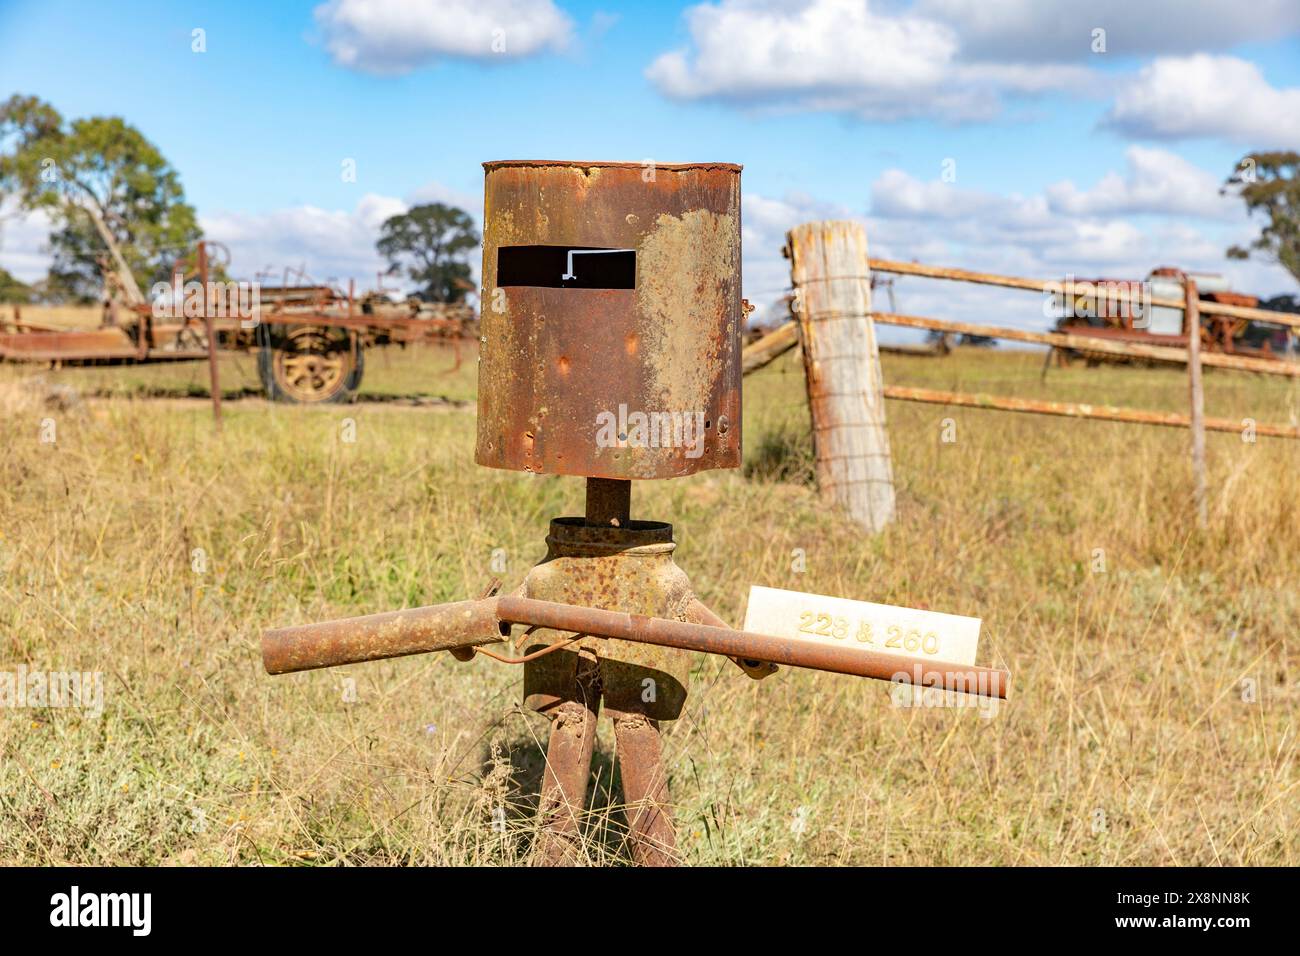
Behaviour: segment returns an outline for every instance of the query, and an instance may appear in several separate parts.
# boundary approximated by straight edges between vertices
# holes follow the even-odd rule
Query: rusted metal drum
[[[731,163],[667,165],[538,161],[487,162],[476,462],[488,467],[617,479],[668,478],[741,464],[741,380],[740,167]]]

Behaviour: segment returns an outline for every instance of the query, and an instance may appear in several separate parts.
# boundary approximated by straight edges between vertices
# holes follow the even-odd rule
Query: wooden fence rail
[[[1016,341],[1185,365],[1188,358],[1187,348],[1131,342],[1060,332],[1044,332],[902,314],[872,311],[871,317],[875,323],[880,324]],[[798,344],[797,322],[788,321],[746,347],[743,352],[743,369],[746,374],[763,367]],[[1288,377],[1300,377],[1300,362],[1287,362],[1213,352],[1201,354],[1201,363],[1206,366]]]
[[[995,338],[1158,361],[1183,364],[1189,360],[1187,348],[1124,341],[1063,332],[1042,332],[892,313],[872,312],[875,323]],[[1201,365],[1282,376],[1300,377],[1300,363],[1205,351],[1200,357]]]
[[[795,318],[743,349],[743,371],[747,375],[802,342],[812,415],[819,484],[841,491],[828,465],[843,459],[881,464],[879,476],[857,477],[850,484],[888,489],[892,515],[892,480],[883,411],[878,409],[879,398],[1190,429],[1194,487],[1193,508],[1198,526],[1206,525],[1206,431],[1237,433],[1246,441],[1258,436],[1300,439],[1300,427],[1205,417],[1201,371],[1203,366],[1300,378],[1300,363],[1221,353],[1201,353],[1200,312],[1300,328],[1300,315],[1200,300],[1193,278],[1182,275],[1183,298],[1150,297],[1146,288],[1132,292],[1125,283],[1044,280],[869,258],[860,225],[841,222],[808,223],[790,231],[786,253],[791,259]],[[882,384],[874,329],[876,323],[1001,339],[1181,364],[1188,369],[1190,415],[1074,402],[1057,402]],[[1146,309],[1161,307],[1184,312],[1182,346],[1128,341],[1060,331],[1040,332],[871,310],[868,280],[874,271],[1007,287],[1086,300],[1136,303]],[[851,454],[838,454],[825,440],[828,435],[866,443]],[[864,419],[852,429],[839,420],[850,406]],[[867,521],[865,525],[877,530],[883,522]]]
[[[1086,403],[1045,401],[891,385],[884,385],[883,393],[888,399],[986,409],[1171,427],[1188,428],[1192,423],[1190,416],[1173,413],[1149,411]],[[1204,418],[1205,430],[1243,434],[1249,430],[1260,436],[1287,438],[1300,438],[1300,428],[1211,417]]]
[[[1137,410],[1087,403],[1055,402],[918,388],[885,384],[882,395],[887,399],[1119,422],[1185,428],[1191,425],[1191,417],[1172,413]],[[758,370],[798,344],[797,325],[791,320],[744,348],[744,374]],[[996,327],[896,315],[891,313],[872,313],[877,322],[997,337],[1007,330]],[[1291,426],[1207,418],[1204,426],[1210,431],[1244,433],[1249,425],[1258,436],[1300,439],[1300,429]],[[1186,362],[1186,349],[1141,346],[1142,350],[1175,353],[1167,358],[1171,361]],[[1035,342],[1053,333],[1025,333],[1024,341]],[[1202,354],[1202,361],[1208,365],[1212,354]],[[1045,342],[1042,343],[1072,347],[1071,343]],[[1104,341],[1105,347],[1124,344]],[[900,317],[918,322],[895,322]],[[1091,349],[1095,340],[1088,340]]]
[[[1067,282],[1016,277],[944,267],[879,259],[868,259],[866,265],[869,270],[889,273],[959,281],[1048,293],[1068,295],[1089,299],[1100,298],[1116,301],[1132,302],[1182,311],[1186,309],[1186,300],[1126,293],[1109,287],[1088,294],[1086,287],[1097,283],[1087,280]],[[1199,305],[1200,312],[1266,322],[1300,329],[1300,314],[1203,301]]]

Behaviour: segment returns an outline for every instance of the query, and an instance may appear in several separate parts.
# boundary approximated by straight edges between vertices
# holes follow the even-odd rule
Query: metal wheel
[[[360,382],[361,365],[359,352],[354,353],[348,335],[322,327],[300,326],[288,331],[264,352],[263,367],[270,375],[264,375],[264,383],[273,399],[301,403],[337,402],[347,400]]]

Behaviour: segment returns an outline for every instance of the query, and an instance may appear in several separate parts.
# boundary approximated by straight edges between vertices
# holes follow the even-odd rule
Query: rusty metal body
[[[741,448],[740,166],[728,164],[656,165],[522,161],[486,163],[485,212],[477,463],[495,468],[618,479],[670,478],[713,468],[739,467]],[[628,268],[615,275],[610,263],[622,255]]]
[[[538,803],[539,835],[533,858],[542,865],[571,865],[581,861],[580,842],[581,820],[584,815],[601,700],[598,662],[590,650],[582,650],[575,655],[578,659],[571,688],[554,699],[547,712],[551,726],[546,749],[546,760]]]
[[[889,657],[733,630],[693,595],[688,578],[674,563],[671,524],[630,520],[630,479],[671,477],[741,464],[740,167],[722,164],[647,167],[613,163],[508,162],[487,164],[477,462],[495,468],[585,476],[587,483],[586,514],[551,521],[546,556],[511,595],[266,632],[262,638],[265,667],[275,674],[442,649],[465,660],[510,636],[512,625],[526,625],[518,657],[496,659],[525,666],[525,703],[551,721],[541,793],[534,861],[544,864],[577,863],[597,721],[603,707],[613,723],[633,858],[646,866],[677,862],[660,726],[683,712],[694,651],[725,655],[757,680],[786,664],[1005,697],[1010,676],[1001,671]],[[644,441],[631,415],[698,415],[697,443]],[[601,415],[616,417],[614,435],[599,433]]]
[[[672,525],[656,522],[633,521],[628,528],[587,525],[582,518],[559,518],[551,521],[547,557],[529,572],[521,589],[524,599],[683,621],[693,595],[687,577],[673,561]],[[543,713],[573,687],[580,649],[589,649],[599,659],[599,678],[606,705],[622,710],[642,710],[656,720],[676,720],[685,702],[690,666],[690,654],[678,648],[588,636],[568,649],[541,657],[525,665],[525,705]],[[521,648],[528,654],[552,643],[568,640],[573,630],[558,622],[556,627],[538,627]]]
[[[553,620],[554,627],[530,627],[521,647],[527,657],[562,642],[568,646],[524,663],[524,704],[552,721],[539,808],[542,827],[536,851],[540,864],[575,862],[579,818],[584,811],[597,718],[602,704],[613,725],[633,858],[646,866],[675,863],[675,843],[658,722],[677,719],[685,703],[691,665],[690,652],[665,646],[584,636]],[[516,598],[529,606],[554,603],[674,619],[683,617],[693,597],[687,576],[673,563],[672,527],[665,523],[627,520],[618,495],[594,493],[588,518],[552,519],[545,558],[527,574]],[[617,525],[608,523],[611,505]]]
[[[263,661],[266,672],[275,675],[351,663],[468,647],[500,641],[504,638],[496,614],[495,601],[489,600],[457,602],[430,607],[408,609],[296,627],[275,629],[265,632],[262,639]]]
[[[728,164],[654,165],[522,161],[485,163],[485,214],[477,462],[490,467],[587,477],[587,515],[551,521],[547,557],[530,572],[519,591],[525,599],[684,621],[694,601],[687,578],[674,564],[671,525],[630,521],[630,479],[667,478],[741,464],[741,404],[740,167]],[[652,644],[584,637],[574,643],[561,622],[556,628],[531,628],[525,647],[525,704],[553,721],[539,810],[543,826],[537,857],[544,863],[572,862],[577,815],[584,806],[597,717],[602,703],[613,721],[634,857],[645,865],[674,862],[675,850],[658,721],[677,719],[685,702],[691,661],[687,651]],[[561,651],[533,657],[560,642],[569,643]]]
[[[1056,323],[1056,329],[1083,336],[1146,345],[1181,347],[1188,343],[1188,328],[1200,328],[1199,347],[1208,354],[1234,355],[1272,363],[1287,361],[1288,337],[1284,327],[1263,323],[1239,316],[1214,314],[1215,304],[1255,310],[1260,301],[1257,296],[1225,290],[1199,290],[1196,303],[1206,302],[1205,316],[1189,321],[1185,311],[1180,330],[1165,329],[1162,333],[1151,328],[1152,316],[1138,304],[1123,298],[1084,295],[1060,296],[1061,301],[1070,300],[1068,314]],[[1152,271],[1145,282],[1185,282],[1189,276],[1181,269],[1164,267]],[[1084,357],[1093,362],[1123,363],[1130,360],[1107,353],[1081,348],[1065,353]],[[1133,285],[1133,280],[1098,279],[1073,280],[1090,290]]]
[[[269,673],[281,673],[438,650],[457,652],[505,640],[516,623],[528,626],[521,640],[526,705],[551,721],[539,803],[540,832],[533,848],[534,862],[546,866],[581,862],[580,832],[601,705],[613,723],[632,856],[641,865],[672,865],[678,858],[659,724],[679,717],[687,694],[692,651],[726,655],[758,680],[785,664],[1006,699],[1011,676],[1001,670],[854,651],[840,646],[817,646],[773,636],[732,630],[694,596],[684,573],[674,565],[671,525],[626,520],[623,527],[607,524],[590,511],[587,517],[553,519],[546,558],[532,569],[515,594],[270,631],[263,634],[263,659]],[[588,503],[607,507],[614,495],[594,493]]]

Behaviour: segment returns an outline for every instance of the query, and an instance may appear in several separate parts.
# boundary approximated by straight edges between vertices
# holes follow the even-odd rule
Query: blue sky
[[[67,116],[120,114],[150,137],[175,165],[208,233],[231,245],[237,273],[292,263],[320,277],[374,276],[374,232],[382,218],[425,198],[457,201],[479,216],[483,160],[503,158],[722,160],[744,163],[746,295],[765,303],[786,283],[780,249],[783,231],[803,220],[845,215],[866,221],[873,250],[883,255],[1033,275],[1141,275],[1163,263],[1228,273],[1237,287],[1263,294],[1296,291],[1294,279],[1268,264],[1228,262],[1222,249],[1251,237],[1253,226],[1215,187],[1251,148],[1300,148],[1300,3],[1267,0],[1254,3],[1095,0],[1089,4],[1017,0],[821,0],[780,4],[723,0],[703,4],[579,2],[568,0],[356,0],[225,4],[0,0],[0,93],[39,94]],[[9,219],[0,235],[0,264],[27,279],[44,273],[42,222]],[[899,285],[900,308],[964,317],[990,307],[979,294],[912,283]],[[1042,324],[1037,308],[1027,307],[1022,325]],[[204,30],[205,52],[192,51],[194,29]],[[344,181],[341,166],[355,159],[356,182]]]

